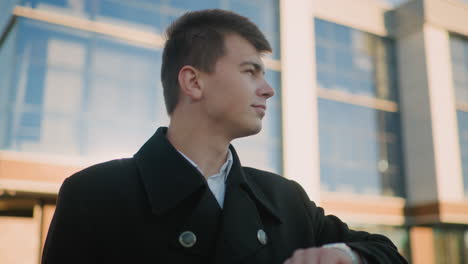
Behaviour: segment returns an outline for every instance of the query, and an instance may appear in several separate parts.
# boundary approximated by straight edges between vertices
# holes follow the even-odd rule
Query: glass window
[[[468,80],[467,76],[468,72],[468,39],[454,35],[452,35],[450,39],[451,54],[454,84],[456,92],[457,103],[468,104]]]
[[[319,99],[319,121],[321,176],[321,186],[324,191],[374,195],[403,196],[404,187],[401,175],[400,144],[398,135],[399,127],[399,117],[397,113],[386,112],[374,109],[347,104],[325,99]]]
[[[468,264],[468,229],[465,225],[465,227],[440,227],[434,228],[434,244],[435,251],[436,263],[455,263]]]
[[[317,84],[320,89],[329,90],[337,90],[347,94],[346,98],[338,97],[334,100],[334,94],[330,94],[326,99],[319,98],[319,131],[321,163],[321,186],[324,191],[393,196],[404,196],[404,189],[402,167],[399,116],[398,112],[386,112],[366,106],[358,106],[364,95],[371,100],[382,99],[396,102],[397,93],[393,42],[388,39],[382,38],[344,26],[315,18],[317,73]],[[381,102],[375,100],[375,104]]]
[[[450,38],[451,58],[452,64],[453,81],[456,97],[456,102],[458,106],[463,105],[457,111],[459,137],[459,141],[461,153],[461,158],[464,186],[464,193],[468,198],[468,110],[467,112],[468,99],[468,38],[455,35],[451,35]]]
[[[331,39],[332,39],[332,37],[333,23],[328,22],[324,20],[319,19],[315,19],[315,32],[316,38],[326,42],[327,41]]]
[[[317,63],[321,64],[323,68],[331,68],[332,64],[332,55],[326,47],[326,46],[323,45],[323,43],[317,43],[317,48],[316,46],[317,51],[316,55]]]
[[[117,25],[127,26],[144,30],[153,31],[157,33],[162,33],[162,23],[167,16],[168,15],[160,5],[158,1],[126,1],[104,0],[97,1],[93,1],[95,12],[94,16],[95,20],[111,23]]]
[[[279,4],[278,0],[257,0],[253,1],[245,0],[212,0],[194,1],[172,0],[135,0],[131,1],[123,0],[80,0],[76,1],[56,0],[22,0],[23,5],[39,9],[53,11],[69,15],[103,22],[107,23],[135,28],[146,31],[162,34],[164,30],[171,22],[182,14],[187,11],[214,8],[219,8],[231,10],[247,17],[257,24],[264,33],[271,44],[273,49],[272,57],[275,59],[280,59],[279,34]]]
[[[4,134],[4,148],[16,151],[39,152],[58,154],[89,156],[103,156],[123,153],[132,154],[136,147],[153,133],[156,120],[161,120],[159,112],[164,112],[159,76],[160,50],[145,49],[93,34],[74,30],[26,19],[20,19],[15,29],[17,35],[16,72],[12,74],[14,79],[9,89],[13,94],[8,111],[10,116],[3,119],[8,120],[9,131]],[[122,107],[126,105],[133,105],[139,107]]]
[[[383,1],[391,5],[392,6],[398,6],[405,3],[409,1],[410,0],[383,0]],[[378,1],[382,1],[382,0],[378,0]],[[464,1],[468,1],[468,0],[464,0]]]
[[[334,85],[325,85],[319,81],[320,88],[345,91],[345,92],[383,99],[397,101],[397,95],[395,87],[395,79],[394,46],[393,41],[347,27],[319,19],[315,19],[316,45],[316,50],[318,74],[317,78],[320,80],[331,78],[338,80]],[[324,77],[322,74],[329,75]]]
[[[95,6],[96,1],[92,0],[80,0],[76,1],[62,0],[21,0],[21,4],[25,6],[37,9],[56,11],[70,15],[84,17],[90,17],[93,13]]]
[[[127,26],[144,30],[153,31],[158,33],[162,31],[161,23],[169,13],[161,5],[161,1],[139,0],[130,1],[120,0],[81,0],[77,1],[57,0],[23,0],[23,5],[37,9],[46,10],[77,17],[104,22],[116,25]]]
[[[461,111],[457,111],[458,122],[459,136],[459,141],[461,152],[461,160],[463,172],[464,190],[465,196],[468,196],[468,112]]]
[[[12,31],[4,40],[0,48],[0,148],[4,148],[7,144],[7,139],[9,136],[9,132],[7,124],[11,123],[9,119],[10,119],[12,115],[13,95],[13,90],[9,88],[13,86],[13,77],[15,66],[11,67],[15,64],[16,35],[17,37],[16,31]]]
[[[221,5],[223,5],[222,1],[216,0],[210,0],[196,1],[176,0],[169,0],[169,5],[176,8],[183,10],[199,10],[213,8],[226,8]]]
[[[1,0],[0,3],[0,39],[12,17],[12,12],[15,5],[19,4],[20,0]]]

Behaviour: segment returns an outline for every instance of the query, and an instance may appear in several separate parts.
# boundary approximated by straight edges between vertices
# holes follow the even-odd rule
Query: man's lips
[[[266,108],[266,105],[252,105],[252,107],[257,108],[263,109],[265,112]]]

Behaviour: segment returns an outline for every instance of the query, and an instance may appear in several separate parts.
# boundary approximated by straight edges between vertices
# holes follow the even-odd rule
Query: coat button
[[[196,236],[193,232],[189,231],[184,231],[186,232],[182,232],[179,237],[179,242],[183,247],[188,248],[194,246],[197,240]]]
[[[259,229],[257,233],[257,238],[258,240],[262,245],[266,245],[267,243],[267,236],[264,230],[263,229]]]

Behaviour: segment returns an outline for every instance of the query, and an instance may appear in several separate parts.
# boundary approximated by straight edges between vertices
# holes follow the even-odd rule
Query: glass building
[[[160,78],[161,54],[164,41],[164,29],[176,18],[186,11],[213,8],[232,10],[248,17],[258,25],[271,43],[274,51],[263,59],[267,69],[266,77],[276,93],[270,101],[261,134],[233,141],[244,165],[272,171],[300,183],[311,198],[331,214],[337,215],[353,228],[388,235],[411,263],[468,263],[468,26],[468,5],[466,1],[430,0],[297,0],[212,0],[192,1],[170,0],[2,0],[0,4],[0,235],[0,263],[39,263],[42,245],[55,207],[58,190],[64,179],[73,173],[94,163],[133,155],[158,127],[168,124]]]
[[[5,59],[4,67],[8,67],[2,91],[5,95],[4,111],[2,115],[1,148],[9,151],[43,153],[93,159],[107,159],[112,156],[131,155],[154,132],[156,127],[167,122],[160,80],[161,43],[143,43],[141,38],[129,36],[124,39],[120,37],[129,30],[140,31],[153,38],[162,38],[162,33],[172,20],[186,11],[210,7],[229,9],[248,16],[260,26],[276,48],[279,41],[277,13],[278,4],[274,1],[208,1],[203,5],[189,6],[183,1],[44,1],[22,1],[20,5],[41,15],[61,16],[61,20],[56,23],[30,16],[18,16],[9,30],[2,53],[11,57]],[[263,133],[246,143],[240,142],[242,153],[255,158],[256,165],[281,174],[281,145],[267,142],[281,142],[280,97],[276,97],[271,104],[272,114],[267,117],[266,128]],[[280,72],[273,69],[268,69],[267,77],[273,87],[280,93]],[[255,5],[270,6],[262,12],[250,12],[257,9]],[[277,60],[279,55],[277,47],[270,60]],[[112,25],[97,32],[96,27]],[[269,149],[258,153],[257,149]]]

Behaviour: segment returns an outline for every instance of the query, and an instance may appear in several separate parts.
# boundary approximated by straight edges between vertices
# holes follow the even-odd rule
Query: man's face
[[[236,34],[230,34],[225,37],[225,55],[216,62],[214,73],[203,73],[203,84],[205,89],[203,96],[203,110],[208,118],[214,123],[214,128],[217,129],[233,138],[248,136],[258,133],[261,129],[262,125],[261,121],[265,114],[267,99],[274,95],[274,91],[264,78],[265,69],[260,54],[253,45],[243,38]]]

